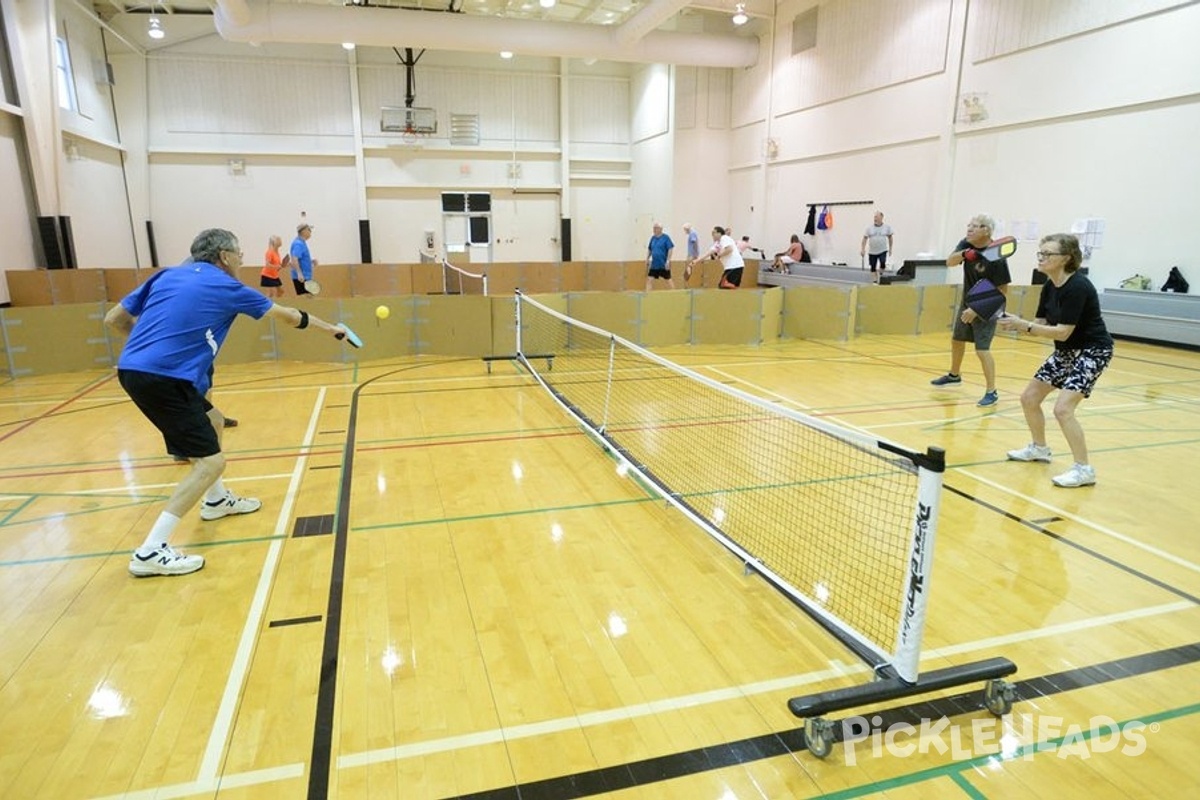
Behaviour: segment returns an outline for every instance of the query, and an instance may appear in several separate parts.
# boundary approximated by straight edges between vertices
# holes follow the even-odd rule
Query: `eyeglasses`
[[[1045,260],[1051,257],[1063,255],[1063,253],[1042,251],[1036,251],[1036,257],[1038,261]]]

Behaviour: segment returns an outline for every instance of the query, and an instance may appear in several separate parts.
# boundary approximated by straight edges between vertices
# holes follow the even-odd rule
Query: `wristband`
[[[302,329],[306,328],[309,324],[309,314],[303,310],[299,310],[300,316],[301,314],[301,319],[299,323],[296,327],[298,329]]]
[[[1027,334],[1032,334],[1032,329],[1034,325],[1034,323],[1033,322],[1029,322],[1027,328]]]

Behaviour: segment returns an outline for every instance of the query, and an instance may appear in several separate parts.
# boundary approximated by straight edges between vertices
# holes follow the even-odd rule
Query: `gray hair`
[[[190,252],[194,261],[205,262],[216,265],[220,265],[220,253],[224,251],[239,252],[238,238],[228,230],[214,228],[204,230],[198,234],[191,244]]]
[[[972,217],[971,222],[976,223],[978,227],[985,227],[990,231],[995,231],[995,221],[991,216],[984,214],[980,214]]]

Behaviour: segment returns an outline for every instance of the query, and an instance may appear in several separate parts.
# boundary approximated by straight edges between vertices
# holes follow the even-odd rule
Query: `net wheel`
[[[833,722],[819,717],[806,719],[804,731],[806,747],[810,753],[821,759],[827,757],[831,751],[833,742]]]
[[[1009,683],[1001,679],[992,679],[987,682],[984,691],[984,707],[992,714],[998,718],[1010,713],[1015,695],[1014,687]]]

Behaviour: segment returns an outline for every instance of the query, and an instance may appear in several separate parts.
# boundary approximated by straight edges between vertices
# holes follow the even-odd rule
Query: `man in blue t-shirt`
[[[132,554],[128,570],[136,576],[189,574],[203,567],[204,557],[180,553],[167,543],[182,516],[202,498],[201,519],[208,520],[256,511],[262,506],[258,499],[238,497],[224,487],[221,477],[226,462],[220,448],[225,419],[204,396],[210,387],[213,362],[238,313],[257,319],[267,316],[297,328],[313,327],[342,337],[345,330],[294,308],[278,305],[235,278],[243,257],[237,238],[227,230],[213,229],[202,231],[191,244],[192,262],[160,271],[109,310],[104,323],[129,337],[118,361],[118,380],[140,410],[161,431],[169,451],[190,460],[193,469],[178,485],[142,545]]]
[[[313,280],[313,268],[319,263],[312,258],[307,242],[311,237],[313,228],[310,224],[303,222],[297,226],[297,235],[290,246],[291,266],[291,276],[297,295],[301,296],[310,294],[304,286],[305,281]]]
[[[669,235],[665,234],[660,223],[653,223],[653,235],[648,242],[647,259],[648,275],[646,283],[646,292],[651,292],[654,279],[665,279],[670,289],[675,288],[670,269],[671,256],[673,252],[674,244]]]

